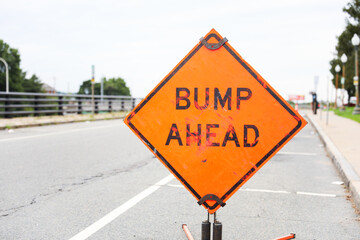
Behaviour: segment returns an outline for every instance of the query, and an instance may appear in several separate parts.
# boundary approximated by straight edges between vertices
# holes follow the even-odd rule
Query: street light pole
[[[94,114],[94,109],[95,107],[94,104],[95,106],[94,101],[94,92],[95,76],[95,67],[96,66],[92,65],[92,77],[91,81],[92,89],[92,114]]]
[[[9,78],[8,65],[6,61],[2,58],[0,56],[0,61],[2,61],[4,63],[6,72],[6,93],[9,93]]]
[[[335,69],[336,73],[336,77],[335,90],[335,98],[334,107],[336,110],[337,106],[337,97],[338,81],[338,77],[340,70],[341,72],[341,67],[338,65],[336,65]]]
[[[356,105],[352,114],[354,115],[359,114],[360,114],[359,95],[359,82],[358,65],[358,47],[360,43],[360,40],[357,34],[354,34],[354,35],[351,41],[354,46],[355,50],[355,72],[354,83],[356,91]]]
[[[345,83],[345,64],[347,61],[347,57],[344,52],[344,54],[341,56],[341,60],[343,64],[343,69],[341,82],[342,84],[342,104],[341,111],[345,111],[344,100]]]
[[[326,111],[327,109],[326,114],[326,125],[328,125],[328,121],[329,109],[329,83],[330,79],[328,75],[327,80],[327,94],[326,96],[327,100]]]

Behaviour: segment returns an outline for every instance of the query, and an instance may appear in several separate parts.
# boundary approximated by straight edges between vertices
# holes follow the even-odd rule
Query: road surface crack
[[[133,171],[141,168],[145,166],[150,163],[153,159],[147,159],[142,161],[129,165],[124,168],[115,169],[104,173],[99,173],[92,176],[83,178],[83,179],[78,182],[76,182],[69,184],[62,185],[61,191],[71,191],[73,186],[83,185],[91,183],[97,180],[101,180],[118,175],[119,174]]]
[[[36,203],[36,198],[33,198],[30,202],[29,204],[22,205],[15,207],[3,210],[0,210],[0,218],[2,217],[6,217],[28,206],[32,205]]]
[[[80,181],[67,184],[52,186],[52,190],[46,193],[39,194],[34,197],[28,203],[19,206],[6,209],[0,210],[0,218],[7,217],[11,215],[24,208],[28,207],[45,199],[54,196],[59,193],[73,191],[74,187],[86,185],[94,182],[98,180],[102,180],[111,177],[115,176],[122,173],[129,172],[139,169],[145,166],[154,160],[151,157],[142,161],[129,165],[124,168],[119,169],[115,169],[104,173],[98,173],[92,176],[83,178]]]

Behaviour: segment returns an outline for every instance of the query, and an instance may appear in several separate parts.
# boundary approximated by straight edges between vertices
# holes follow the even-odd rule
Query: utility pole
[[[103,102],[103,98],[104,86],[104,77],[105,79],[104,75],[101,79],[101,104]]]

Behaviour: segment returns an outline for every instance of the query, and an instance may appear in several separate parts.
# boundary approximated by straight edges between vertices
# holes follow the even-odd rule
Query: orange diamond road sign
[[[157,157],[210,213],[214,213],[222,205],[272,157],[296,134],[308,123],[231,47],[226,38],[222,38],[213,28],[146,97],[124,120],[131,129]]]

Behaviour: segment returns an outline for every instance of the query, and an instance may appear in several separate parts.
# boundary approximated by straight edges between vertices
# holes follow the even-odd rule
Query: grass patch
[[[353,115],[352,113],[354,109],[354,107],[347,107],[346,106],[345,111],[341,111],[339,108],[334,110],[334,113],[339,116],[343,117],[348,118],[357,122],[360,123],[360,114],[356,115]]]

